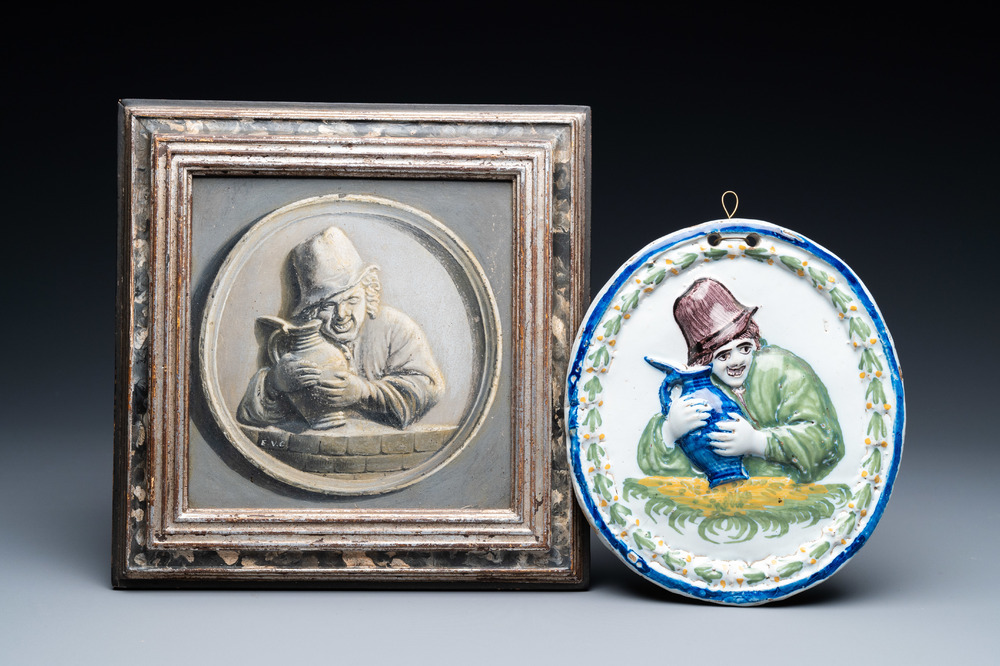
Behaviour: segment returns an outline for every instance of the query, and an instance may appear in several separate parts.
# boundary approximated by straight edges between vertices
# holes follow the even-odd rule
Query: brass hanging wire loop
[[[708,234],[707,239],[708,243],[713,247],[717,246],[724,240],[739,240],[743,241],[751,248],[755,247],[760,243],[761,239],[760,235],[754,231],[744,236],[723,236],[719,231],[714,231]],[[732,219],[739,205],[739,200],[738,196],[735,192],[730,190],[723,193],[721,200],[723,208],[727,215],[727,219]],[[734,205],[731,212],[728,208],[726,202],[727,195],[732,195],[735,199]]]
[[[722,206],[727,215],[727,219],[731,219],[735,213],[737,209],[739,204],[739,200],[738,196],[735,192],[730,190],[723,193],[721,200]],[[731,212],[729,210],[726,203],[726,196],[731,194],[735,199],[735,203]]]

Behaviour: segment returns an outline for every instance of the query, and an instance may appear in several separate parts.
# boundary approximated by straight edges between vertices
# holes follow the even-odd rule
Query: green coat
[[[765,346],[756,351],[740,396],[713,376],[713,382],[742,407],[743,416],[749,419],[755,429],[767,433],[766,457],[744,456],[744,465],[750,476],[787,476],[797,483],[814,482],[824,478],[844,456],[843,437],[835,409],[823,384],[808,363],[790,352],[775,346]],[[658,414],[650,420],[640,439],[638,450],[638,463],[643,472],[651,476],[705,476],[695,469],[680,448],[664,442],[662,435],[663,414]]]

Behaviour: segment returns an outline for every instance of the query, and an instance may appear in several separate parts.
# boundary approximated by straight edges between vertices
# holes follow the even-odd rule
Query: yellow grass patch
[[[827,494],[830,490],[823,484],[799,484],[786,477],[759,477],[723,484],[711,489],[706,479],[681,477],[647,477],[636,481],[641,485],[657,489],[659,493],[670,498],[679,505],[700,511],[706,517],[718,514],[741,514],[747,511],[782,508],[786,502],[805,500]]]

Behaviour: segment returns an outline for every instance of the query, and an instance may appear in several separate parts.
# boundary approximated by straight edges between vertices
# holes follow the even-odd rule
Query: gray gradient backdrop
[[[4,358],[0,402],[0,660],[4,664],[312,663],[680,663],[711,658],[742,663],[995,663],[998,531],[997,358],[997,52],[985,18],[948,11],[931,16],[780,15],[710,16],[676,10],[660,16],[602,10],[566,26],[515,5],[468,21],[423,4],[404,15],[372,9],[360,16],[331,12],[281,18],[273,6],[254,14],[249,29],[164,9],[117,24],[82,15],[19,21],[6,60],[5,146],[15,146],[5,163]],[[593,291],[635,250],[672,229],[719,217],[718,195],[731,188],[741,195],[739,215],[788,225],[834,251],[862,277],[879,304],[898,347],[907,391],[908,420],[905,453],[893,498],[869,544],[836,577],[790,600],[755,609],[731,609],[690,602],[643,583],[595,543],[589,592],[393,592],[111,591],[110,549],[116,189],[116,100],[121,97],[358,102],[581,104],[593,107]]]

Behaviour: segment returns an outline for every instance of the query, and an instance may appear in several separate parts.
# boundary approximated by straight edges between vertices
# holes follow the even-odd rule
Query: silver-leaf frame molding
[[[120,201],[116,345],[115,450],[112,581],[115,587],[229,586],[248,587],[583,587],[587,581],[588,531],[575,506],[566,458],[561,410],[568,349],[588,302],[589,110],[583,107],[380,106],[125,100],[120,105],[119,184]],[[192,391],[192,368],[199,354],[192,337],[199,325],[192,304],[192,181],[199,176],[247,179],[283,178],[509,182],[513,192],[513,226],[510,274],[511,320],[509,330],[509,400],[493,403],[494,418],[510,419],[510,504],[501,508],[421,508],[418,504],[362,509],[350,505],[198,507],[189,502],[189,410],[200,397]]]

